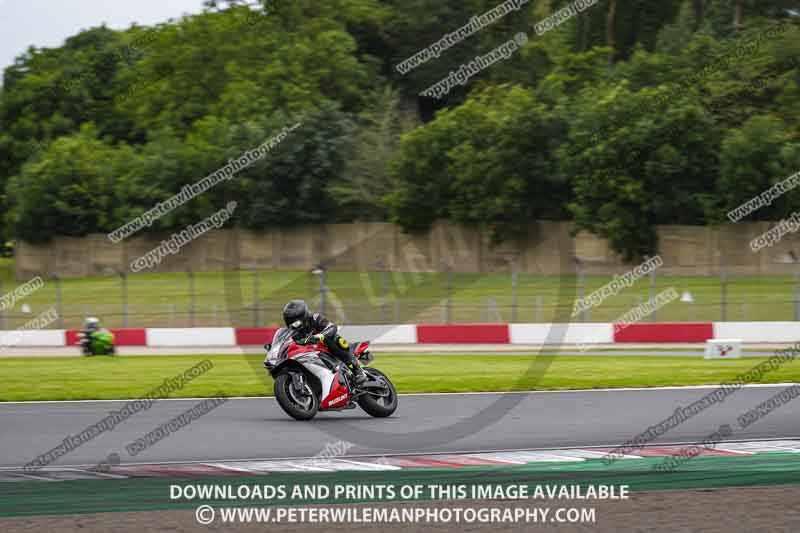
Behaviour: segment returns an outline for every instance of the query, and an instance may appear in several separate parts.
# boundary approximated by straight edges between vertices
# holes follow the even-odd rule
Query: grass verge
[[[646,387],[715,384],[727,381],[759,364],[765,357],[721,361],[673,357],[604,356],[556,357],[541,379],[526,375],[536,356],[511,356],[442,355],[436,356],[380,355],[373,365],[389,375],[400,393],[425,392],[458,392]],[[168,378],[178,376],[202,360],[211,359],[214,367],[173,393],[170,397],[212,397],[221,391],[230,396],[260,396],[272,394],[272,382],[261,365],[262,355],[182,355],[168,356],[69,358],[60,357],[8,358],[0,359],[0,401],[111,399],[141,398]],[[800,365],[790,362],[763,376],[761,383],[800,382]]]

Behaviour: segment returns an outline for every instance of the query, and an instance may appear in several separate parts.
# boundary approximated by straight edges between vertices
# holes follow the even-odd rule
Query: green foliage
[[[800,34],[788,0],[747,0],[735,27],[735,3],[728,0],[604,0],[541,36],[534,36],[533,26],[571,1],[528,2],[404,75],[395,66],[499,4],[499,0],[288,0],[208,0],[205,12],[160,25],[115,31],[105,27],[86,29],[55,49],[29,49],[5,70],[0,97],[0,207],[5,217],[4,240],[46,241],[52,234],[76,235],[113,230],[298,122],[302,124],[259,162],[156,221],[148,231],[173,231],[201,219],[234,198],[239,204],[233,223],[256,230],[280,225],[355,220],[395,220],[409,230],[423,230],[441,217],[487,229],[496,243],[524,235],[532,219],[575,219],[576,227],[605,237],[627,259],[657,252],[656,224],[706,224],[723,222],[727,211],[800,168]],[[421,91],[522,31],[531,36],[527,46],[483,71],[440,101],[418,96]],[[751,216],[760,220],[787,216],[800,200],[794,192]],[[779,22],[785,30],[763,39]]]
[[[768,116],[755,116],[750,119],[739,129],[729,131],[723,140],[720,152],[720,170],[716,185],[720,204],[720,208],[716,215],[720,221],[727,220],[726,213],[748,199],[753,197],[800,170],[800,142],[791,140],[789,130],[781,120]],[[794,189],[774,200],[771,205],[762,207],[747,218],[755,220],[777,220],[789,216],[800,202],[800,190]]]
[[[27,162],[18,176],[12,178],[8,185],[9,194],[13,200],[12,208],[7,214],[7,220],[18,238],[32,242],[39,242],[46,239],[56,227],[61,235],[80,236],[92,231],[110,229],[108,215],[114,200],[114,176],[130,154],[129,150],[122,148],[115,150],[99,137],[94,126],[87,124],[75,135],[60,138],[51,145],[38,157]]]
[[[440,217],[448,217],[458,222],[485,226],[496,241],[523,235],[532,219],[563,218],[565,202],[570,198],[568,183],[559,176],[554,154],[563,133],[562,124],[536,97],[531,90],[513,86],[504,86],[482,91],[454,110],[440,113],[435,121],[406,135],[400,153],[393,163],[393,172],[398,181],[397,189],[390,199],[397,221],[410,229],[422,229]]]
[[[633,94],[624,86],[608,90],[603,94],[587,93],[579,106],[571,140],[576,149],[574,157],[564,157],[564,172],[572,177],[576,197],[570,208],[575,217],[576,230],[585,229],[608,238],[612,246],[629,260],[653,253],[657,248],[655,224],[700,224],[704,222],[710,195],[707,177],[717,175],[717,151],[719,136],[712,118],[704,109],[687,97],[671,101],[667,109],[652,109],[651,105],[665,95],[666,89],[645,90]],[[597,128],[604,132],[600,139],[579,132]]]
[[[397,152],[402,134],[413,129],[416,125],[415,113],[405,105],[397,92],[390,87],[386,87],[383,92],[376,95],[374,103],[364,112],[360,118],[345,172],[342,178],[333,182],[327,187],[345,218],[355,220],[386,220],[388,213],[386,202],[388,195],[395,189],[395,183],[386,164]]]

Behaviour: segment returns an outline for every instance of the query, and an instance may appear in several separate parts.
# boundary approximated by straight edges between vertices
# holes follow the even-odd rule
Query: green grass
[[[193,299],[189,276],[184,272],[135,274],[127,277],[127,324],[123,318],[123,287],[121,279],[114,275],[46,281],[45,287],[18,302],[12,309],[0,314],[0,330],[18,327],[60,300],[64,321],[52,327],[78,328],[86,315],[99,315],[109,327],[175,327],[213,325],[233,325],[241,327],[278,324],[283,303],[294,298],[305,298],[316,308],[319,304],[319,278],[308,271],[270,271],[208,272],[195,274]],[[328,314],[341,323],[423,323],[512,322],[569,321],[574,299],[579,293],[587,296],[611,280],[609,276],[586,276],[582,292],[575,277],[558,278],[520,274],[517,285],[516,309],[513,304],[511,275],[507,274],[476,274],[454,273],[450,279],[443,273],[327,272]],[[727,285],[727,304],[724,309],[727,320],[794,320],[794,286],[791,276],[757,277],[731,276]],[[657,312],[657,321],[719,321],[723,315],[722,288],[718,277],[668,277],[658,276],[657,292],[673,286],[678,293],[691,292],[695,303],[673,301]],[[611,322],[650,297],[650,278],[644,278],[573,321]],[[6,293],[22,282],[13,280],[13,260],[0,259],[1,292]],[[21,313],[21,304],[30,306],[31,313]]]
[[[579,389],[713,384],[731,380],[734,376],[755,366],[765,359],[757,358],[722,361],[712,361],[682,357],[555,357],[540,380],[530,366],[537,360],[541,363],[545,359],[532,356],[490,356],[456,355],[438,356],[380,355],[374,365],[389,375],[400,393]],[[166,378],[180,374],[203,359],[210,358],[215,366],[171,397],[212,397],[220,391],[230,396],[259,396],[272,394],[272,383],[261,365],[263,357],[234,355],[215,356],[188,355],[184,356],[147,356],[78,358],[50,357],[0,359],[0,373],[3,383],[0,389],[0,401],[100,399],[122,399],[142,397]],[[763,383],[800,382],[800,366],[796,363],[788,363],[763,377]]]

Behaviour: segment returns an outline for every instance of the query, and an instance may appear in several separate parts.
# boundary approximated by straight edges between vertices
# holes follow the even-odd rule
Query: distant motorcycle
[[[115,349],[114,342],[115,338],[113,333],[104,329],[94,331],[78,333],[78,340],[77,344],[81,345],[82,355],[115,355]]]
[[[265,344],[266,355],[264,365],[274,379],[274,393],[279,404],[288,415],[298,420],[310,420],[320,411],[338,411],[360,407],[373,417],[387,417],[394,413],[398,404],[398,397],[395,388],[387,376],[374,368],[363,368],[368,378],[362,385],[356,386],[351,372],[347,365],[330,353],[323,343],[312,337],[308,337],[299,341],[294,338],[290,329],[282,328],[275,333],[272,343]],[[369,342],[360,342],[351,348],[355,356],[363,366],[375,359],[368,350]]]

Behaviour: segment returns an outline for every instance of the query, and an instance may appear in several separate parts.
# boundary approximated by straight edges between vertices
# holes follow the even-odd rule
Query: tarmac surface
[[[505,393],[423,394],[401,395],[398,411],[390,418],[376,420],[359,409],[319,414],[310,422],[293,421],[282,411],[273,398],[233,398],[133,456],[125,446],[200,403],[201,399],[178,399],[160,400],[56,460],[51,466],[95,465],[113,453],[118,453],[122,464],[170,462],[224,461],[313,457],[329,445],[342,441],[352,443],[346,453],[351,456],[445,452],[467,452],[574,447],[612,447],[621,444],[674,414],[677,407],[686,407],[716,388],[704,386],[651,389],[631,389]],[[125,400],[0,403],[0,467],[18,468],[62,443],[67,436],[74,436],[125,405]],[[741,429],[736,418],[784,389],[785,385],[748,385],[665,433],[651,443],[698,442],[727,423],[733,431],[728,440],[755,440],[800,438],[800,399],[789,402],[748,427]]]

